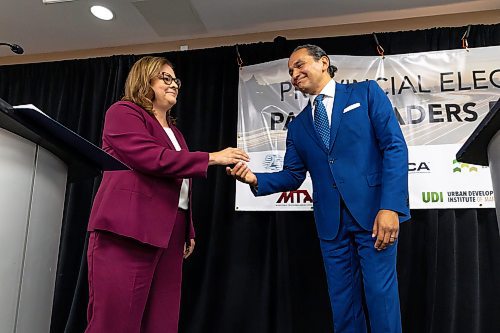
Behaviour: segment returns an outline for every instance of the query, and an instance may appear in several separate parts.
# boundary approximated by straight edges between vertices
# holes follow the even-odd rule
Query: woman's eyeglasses
[[[178,78],[173,78],[170,74],[165,72],[161,72],[158,77],[163,80],[163,82],[167,85],[171,85],[173,81],[174,82],[175,82],[179,90],[181,86],[181,80]]]

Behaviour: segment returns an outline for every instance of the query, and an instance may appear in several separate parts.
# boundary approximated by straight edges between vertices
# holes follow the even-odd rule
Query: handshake
[[[245,162],[249,162],[250,158],[246,152],[238,148],[227,148],[217,152],[209,153],[209,165],[226,165],[226,173],[230,176],[234,177],[237,180],[249,184],[253,186],[257,186],[257,178],[254,173],[250,170]],[[234,165],[234,167],[230,167],[227,165]]]

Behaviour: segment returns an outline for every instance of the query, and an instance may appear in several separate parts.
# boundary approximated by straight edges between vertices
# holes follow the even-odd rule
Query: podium
[[[460,149],[456,155],[457,161],[485,166],[489,166],[492,180],[493,190],[495,198],[495,202],[497,221],[500,230],[500,98],[493,106],[489,112],[477,127]]]
[[[0,270],[0,333],[28,333],[49,332],[61,230],[66,183],[97,176],[102,170],[126,170],[128,167],[96,146],[55,121],[33,106],[13,107],[0,99]]]

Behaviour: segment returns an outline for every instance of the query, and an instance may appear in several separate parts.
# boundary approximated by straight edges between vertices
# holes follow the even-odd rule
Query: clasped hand
[[[248,164],[241,162],[237,162],[233,168],[227,167],[226,168],[226,173],[230,176],[234,177],[237,180],[244,183],[249,184],[253,186],[257,186],[257,178],[247,165]]]
[[[250,159],[247,153],[241,149],[229,147],[223,150],[217,152],[209,153],[209,165],[226,165],[235,164],[241,161],[249,162]]]

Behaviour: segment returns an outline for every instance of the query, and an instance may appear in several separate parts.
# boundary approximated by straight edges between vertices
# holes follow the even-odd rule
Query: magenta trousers
[[[179,316],[182,274],[183,249],[185,240],[186,224],[186,213],[179,209],[172,234],[167,248],[160,248],[145,244],[135,240],[104,231],[94,231],[90,233],[87,256],[88,260],[89,302],[87,315],[88,323],[85,333],[177,333]]]

